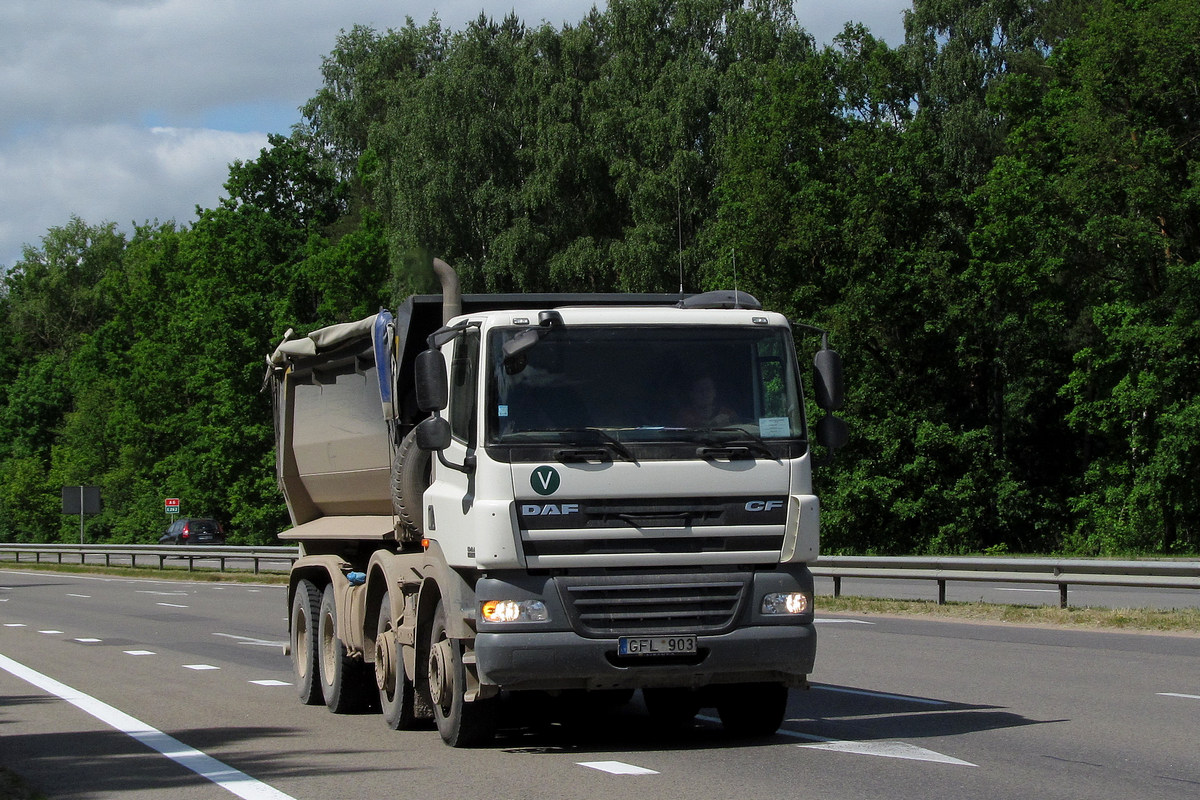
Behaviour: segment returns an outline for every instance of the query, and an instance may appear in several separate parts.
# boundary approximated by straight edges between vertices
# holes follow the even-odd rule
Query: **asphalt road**
[[[813,690],[793,693],[783,731],[763,741],[732,740],[707,709],[691,729],[665,737],[652,733],[639,699],[612,715],[507,729],[492,746],[478,750],[451,750],[432,731],[390,732],[376,715],[338,716],[296,701],[288,660],[280,652],[286,629],[283,587],[185,583],[0,570],[0,765],[13,769],[52,798],[172,797],[325,798],[402,796],[504,798],[900,798],[1195,798],[1200,792],[1200,637],[1101,633],[879,617],[822,619]]]

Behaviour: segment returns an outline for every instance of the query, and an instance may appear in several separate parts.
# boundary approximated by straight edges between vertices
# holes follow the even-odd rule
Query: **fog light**
[[[539,600],[490,600],[482,602],[481,609],[482,617],[485,621],[493,623],[520,622],[536,622],[548,620],[548,614],[545,604]]]
[[[764,596],[761,607],[761,613],[774,615],[783,614],[803,614],[809,612],[812,606],[810,598],[807,594],[800,592],[791,592],[789,593],[771,593]]]

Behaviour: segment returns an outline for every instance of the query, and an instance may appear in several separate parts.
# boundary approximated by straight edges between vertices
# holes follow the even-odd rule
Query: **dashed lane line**
[[[594,762],[577,762],[578,765],[616,775],[633,775],[640,776],[661,774],[656,771],[634,765],[616,761],[598,761]]]
[[[268,640],[245,636],[218,632],[216,632],[211,635],[238,640],[239,644],[277,648],[285,646],[288,642],[280,641]]]
[[[0,654],[0,668],[52,695],[59,697],[113,728],[131,737],[180,765],[245,800],[296,800],[289,795],[189,746],[118,709]]]
[[[1158,696],[1172,697],[1176,698],[1200,700],[1200,695],[1169,692],[1158,692]]]
[[[796,745],[803,748],[898,759],[921,761],[973,767],[979,766],[973,763],[900,741],[850,741],[822,739],[822,737],[810,737],[800,734],[794,734],[803,738],[818,740],[813,743]]]

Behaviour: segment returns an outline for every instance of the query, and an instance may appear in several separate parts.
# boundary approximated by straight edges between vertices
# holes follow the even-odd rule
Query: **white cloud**
[[[481,12],[499,19],[514,9],[526,24],[577,22],[597,3],[590,0],[334,0],[4,0],[0,5],[0,236],[0,266],[16,262],[23,243],[37,244],[48,228],[65,224],[73,213],[91,224],[114,220],[126,231],[131,220],[191,220],[195,205],[210,206],[220,197],[229,161],[255,157],[265,142],[265,131],[286,133],[301,118],[297,109],[319,89],[321,58],[333,49],[338,32],[359,23],[381,30],[403,26],[408,15],[421,25],[436,11],[443,25],[457,30]],[[861,21],[893,45],[902,41],[900,14],[909,0],[796,0],[798,21],[822,43],[830,41],[848,18]]]
[[[0,264],[11,266],[19,257],[22,243],[36,245],[49,228],[66,224],[72,214],[92,224],[112,221],[125,230],[149,220],[175,220],[182,224],[193,222],[195,205],[211,207],[218,201],[232,161],[256,158],[266,143],[266,134],[162,127],[151,128],[111,124],[57,128],[40,137],[25,137],[0,151],[0,184],[3,188],[5,211],[0,217],[0,241],[6,249],[0,255]]]

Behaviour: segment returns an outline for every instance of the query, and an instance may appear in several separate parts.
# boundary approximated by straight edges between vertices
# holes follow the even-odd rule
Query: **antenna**
[[[684,299],[683,254],[682,225],[681,190],[677,184],[677,224],[678,246],[678,255],[679,263],[678,267],[679,277],[679,286],[680,304]]]
[[[735,308],[740,308],[740,297],[738,289],[737,271],[736,262],[736,249],[731,248],[731,254],[733,266],[734,294],[734,300]]]

